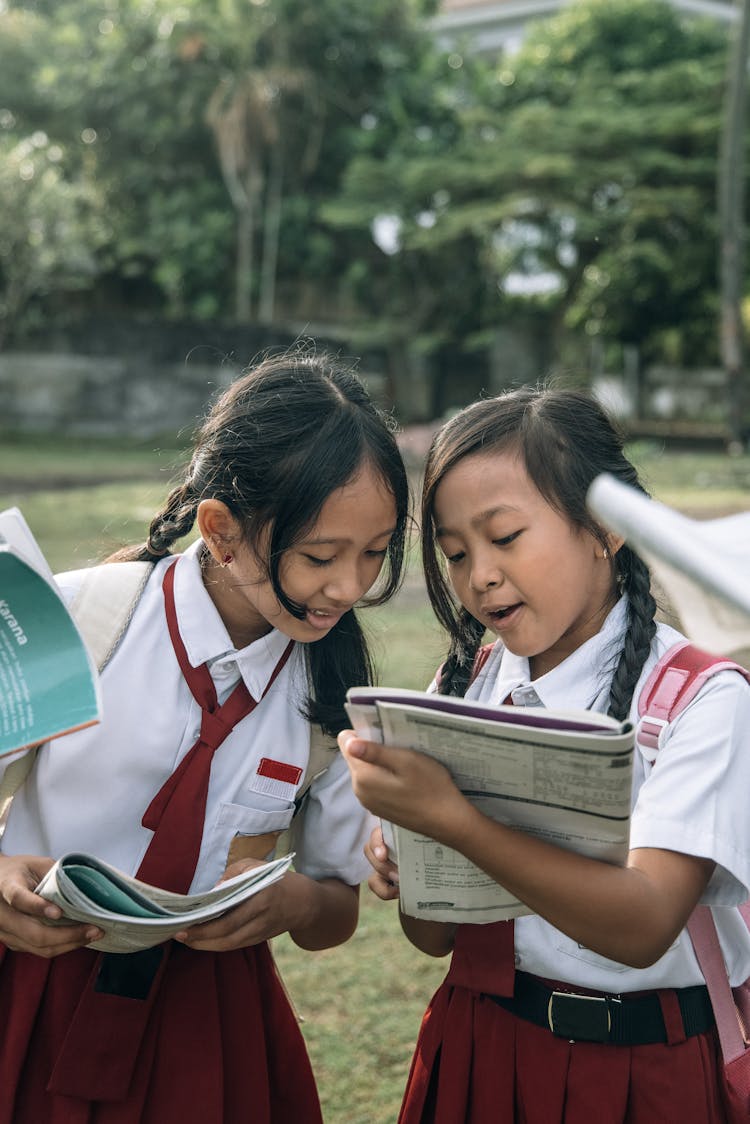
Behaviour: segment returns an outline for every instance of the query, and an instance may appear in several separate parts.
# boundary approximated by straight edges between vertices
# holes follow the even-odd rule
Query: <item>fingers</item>
[[[375,742],[367,741],[357,736],[354,731],[348,730],[341,732],[338,736],[338,743],[343,755],[350,764],[360,761],[386,768],[396,752],[392,747],[385,747]]]
[[[373,873],[368,880],[368,885],[371,891],[382,900],[395,900],[399,895],[399,882],[398,869],[395,863],[388,858],[388,850],[385,844],[381,827],[376,827],[372,832],[370,838],[366,844],[364,850],[365,855],[373,868]]]
[[[378,898],[384,901],[389,901],[398,899],[399,895],[399,887],[393,881],[383,878],[379,873],[375,872],[368,878],[368,887]]]
[[[34,889],[52,864],[52,859],[33,856],[0,856],[0,940],[13,951],[23,951],[48,958],[85,946],[103,936],[102,930],[95,926],[63,921],[62,909],[34,893]]]
[[[176,934],[174,939],[196,950],[211,951],[227,951],[256,944],[284,932],[288,927],[283,911],[283,895],[281,891],[282,880],[227,911],[223,916],[191,927]]]
[[[373,858],[378,861],[386,861],[388,858],[388,850],[384,840],[382,826],[377,825],[372,831],[365,849],[366,853],[370,851]]]
[[[90,925],[73,923],[58,925],[49,925],[35,918],[19,912],[4,904],[0,904],[0,941],[13,951],[23,951],[46,958],[51,958],[87,945],[103,936],[102,930]]]

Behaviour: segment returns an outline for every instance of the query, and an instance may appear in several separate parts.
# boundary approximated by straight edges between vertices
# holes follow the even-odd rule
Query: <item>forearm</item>
[[[646,967],[663,955],[679,934],[707,883],[714,865],[710,862],[668,852],[653,850],[631,851],[626,867],[619,867],[580,856],[494,822],[466,802],[464,811],[440,840],[457,849],[537,913],[572,939],[601,955],[633,967]],[[675,886],[674,892],[666,892],[665,885]]]
[[[293,887],[299,919],[289,929],[292,940],[300,947],[306,950],[320,950],[342,944],[352,936],[357,926],[359,906],[359,890],[357,886],[350,886],[337,879],[328,879],[317,881],[300,874],[288,874],[287,878],[293,881]]]
[[[442,957],[447,955],[452,951],[456,928],[455,924],[431,921],[416,918],[403,913],[400,909],[399,917],[402,930],[411,943],[425,954],[436,957]]]

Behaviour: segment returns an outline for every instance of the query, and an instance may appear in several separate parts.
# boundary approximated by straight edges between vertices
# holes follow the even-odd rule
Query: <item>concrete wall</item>
[[[211,398],[237,376],[239,368],[226,363],[214,365],[190,361],[177,363],[71,354],[9,352],[0,354],[0,430],[17,430],[30,433],[93,436],[126,435],[147,438],[155,435],[174,434],[186,427],[192,430]]]

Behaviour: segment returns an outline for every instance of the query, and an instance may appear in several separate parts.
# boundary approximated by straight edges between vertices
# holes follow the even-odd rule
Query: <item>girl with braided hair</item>
[[[645,749],[636,751],[630,853],[622,868],[583,857],[489,819],[465,798],[442,766],[424,754],[362,741],[349,730],[338,736],[359,798],[372,812],[459,851],[525,903],[531,914],[492,925],[452,925],[401,916],[407,938],[429,955],[452,955],[450,970],[424,1017],[402,1108],[400,1124],[506,1124],[654,1124],[657,1120],[715,1124],[725,1120],[717,1082],[717,1046],[710,1003],[685,925],[698,901],[732,908],[750,895],[750,820],[745,809],[750,773],[750,687],[736,672],[722,670],[704,684],[691,704],[665,729],[656,770]],[[636,721],[641,688],[662,655],[682,638],[669,626],[657,622],[647,566],[619,538],[598,526],[585,506],[587,489],[600,472],[639,487],[615,429],[596,401],[583,391],[547,388],[516,390],[469,406],[437,432],[426,461],[422,507],[423,559],[431,602],[452,643],[434,689],[491,703],[589,709]],[[713,911],[733,985],[750,976],[750,938],[738,910],[726,907]],[[365,848],[372,863],[371,888],[383,899],[398,897],[396,872],[377,828]],[[486,630],[497,637],[493,645],[480,648]]]
[[[385,601],[399,585],[408,505],[407,479],[390,421],[375,408],[356,375],[329,356],[300,352],[264,360],[221,394],[200,430],[188,473],[151,524],[147,543],[118,553],[109,565],[140,559],[153,565],[128,627],[101,675],[103,721],[40,749],[29,777],[14,796],[2,842],[0,871],[0,1123],[26,1124],[321,1124],[319,1101],[302,1038],[275,971],[267,940],[285,931],[303,949],[324,949],[348,940],[357,925],[359,885],[369,868],[362,851],[373,822],[353,796],[347,766],[336,749],[335,735],[344,725],[346,688],[371,679],[370,658],[354,606]],[[68,851],[87,851],[143,880],[181,893],[202,891],[269,855],[279,834],[292,826],[295,867],[269,888],[215,920],[187,929],[168,944],[129,955],[99,954],[88,946],[103,934],[91,925],[45,925],[61,913],[33,892],[54,858]],[[73,598],[86,576],[83,570],[58,577],[65,598]],[[311,746],[326,734],[329,746],[323,765],[311,766]],[[200,537],[180,554],[171,551],[195,527]]]

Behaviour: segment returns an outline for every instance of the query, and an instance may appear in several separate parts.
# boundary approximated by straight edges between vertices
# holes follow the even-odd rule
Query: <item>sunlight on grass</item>
[[[364,886],[361,892],[361,921],[355,936],[342,947],[312,954],[300,950],[285,936],[273,941],[275,957],[299,1014],[304,1018],[302,1028],[317,1077],[326,1124],[388,1124],[396,1119],[419,1026],[426,1004],[447,970],[448,960],[435,960],[419,953],[402,936],[394,903],[382,903]]]
[[[643,484],[655,498],[671,506],[677,507],[698,517],[710,517],[724,511],[743,510],[750,507],[750,456],[731,457],[725,454],[713,453],[668,452],[654,445],[640,443],[629,448],[629,452],[639,471]]]

